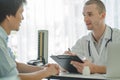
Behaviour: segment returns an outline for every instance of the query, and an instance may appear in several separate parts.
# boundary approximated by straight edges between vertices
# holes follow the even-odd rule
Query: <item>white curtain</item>
[[[106,23],[110,25],[111,27],[116,28],[120,28],[120,15],[119,17],[120,11],[120,4],[119,6],[120,0],[102,0],[105,4],[107,12],[106,19]]]
[[[22,24],[21,25],[20,31],[16,33],[13,33],[14,36],[11,37],[11,44],[13,43],[12,47],[16,47],[14,48],[13,48],[15,53],[17,53],[17,59],[22,62],[26,62],[30,60],[38,58],[37,57],[37,30],[44,30],[44,29],[49,31],[49,40],[48,52],[49,56],[53,54],[61,54],[67,49],[72,47],[76,41],[78,39],[82,36],[88,33],[88,32],[85,25],[83,20],[82,11],[84,3],[87,0],[28,0],[26,7],[25,5],[24,16],[24,20]],[[106,22],[108,24],[112,27],[120,28],[120,18],[119,13],[120,15],[120,10],[119,0],[101,0],[105,3],[107,11]],[[49,61],[51,60],[49,57]]]

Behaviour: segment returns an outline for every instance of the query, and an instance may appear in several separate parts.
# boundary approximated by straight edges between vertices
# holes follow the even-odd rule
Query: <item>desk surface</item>
[[[61,73],[58,75],[52,76],[46,79],[50,80],[48,79],[52,80],[51,79],[64,80],[120,80],[120,78],[106,78],[106,74],[92,74],[88,76],[86,76],[79,74],[65,73],[61,72],[63,73]]]
[[[105,74],[92,74],[88,76],[86,76],[79,74],[65,73],[60,73],[60,75],[54,76],[49,77],[49,79],[53,79],[66,80],[107,80],[105,76]]]

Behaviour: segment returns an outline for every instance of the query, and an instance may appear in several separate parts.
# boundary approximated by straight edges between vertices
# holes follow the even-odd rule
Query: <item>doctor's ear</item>
[[[104,11],[101,15],[101,19],[102,17],[104,19],[106,15],[106,13]]]

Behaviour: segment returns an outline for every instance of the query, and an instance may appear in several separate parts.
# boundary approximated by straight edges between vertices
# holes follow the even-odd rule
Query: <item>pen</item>
[[[68,48],[68,52],[69,50],[71,52],[70,48]]]

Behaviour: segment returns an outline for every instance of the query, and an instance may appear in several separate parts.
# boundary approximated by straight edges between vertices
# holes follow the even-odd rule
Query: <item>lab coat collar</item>
[[[111,36],[111,31],[110,26],[107,26],[106,24],[106,28],[104,38],[105,40],[109,40],[110,39],[112,35]]]

